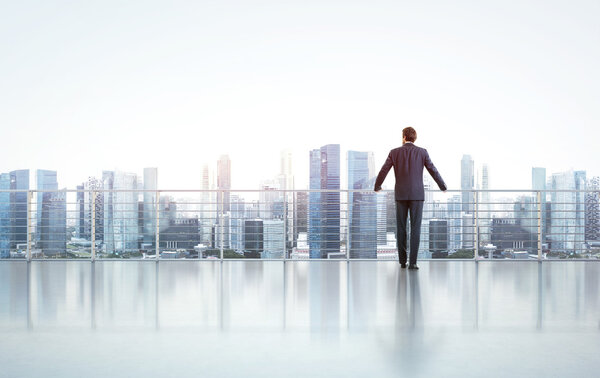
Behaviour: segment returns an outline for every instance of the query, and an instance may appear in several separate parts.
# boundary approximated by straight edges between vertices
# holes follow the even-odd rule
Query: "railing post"
[[[218,214],[219,218],[220,216],[219,223],[219,229],[220,237],[219,235],[220,243],[220,258],[221,262],[223,261],[223,257],[224,229],[224,197],[225,191],[221,189],[220,193],[220,197],[219,201],[220,205],[220,210]]]
[[[158,263],[160,251],[160,234],[159,236],[160,230],[160,223],[159,225],[160,217],[160,213],[159,208],[160,203],[159,198],[161,193],[157,190],[155,193],[155,258]]]
[[[30,189],[27,192],[27,214],[26,218],[27,226],[26,228],[27,232],[26,236],[27,256],[27,261],[29,262],[32,260],[31,241],[32,223],[31,225],[32,219],[31,215],[32,207],[32,203],[33,193]]]
[[[537,204],[538,232],[538,236],[537,240],[538,242],[537,257],[540,262],[542,259],[542,200],[541,191],[537,191]]]
[[[91,209],[91,261],[94,262],[96,258],[96,247],[95,243],[96,237],[96,199],[97,193],[94,189],[91,193],[90,197],[91,205],[90,203]]]
[[[474,257],[475,261],[479,261],[479,219],[478,215],[479,211],[479,191],[474,191],[474,223],[475,221],[474,228],[475,236]]]

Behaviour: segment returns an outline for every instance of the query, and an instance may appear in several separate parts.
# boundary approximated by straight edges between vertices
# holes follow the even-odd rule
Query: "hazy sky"
[[[41,168],[59,170],[59,183],[70,188],[107,168],[141,173],[144,166],[158,166],[160,188],[200,188],[201,167],[205,162],[215,166],[220,153],[231,154],[234,187],[252,189],[278,172],[281,148],[293,150],[297,187],[307,187],[309,150],[330,143],[340,143],[343,152],[349,149],[374,151],[378,170],[390,149],[400,144],[401,128],[411,124],[419,133],[417,144],[426,148],[451,189],[460,188],[460,159],[465,152],[471,154],[477,163],[489,163],[491,188],[530,188],[531,166],[546,166],[550,172],[572,168],[588,170],[588,175],[600,175],[600,1],[250,1],[0,1],[0,171]]]

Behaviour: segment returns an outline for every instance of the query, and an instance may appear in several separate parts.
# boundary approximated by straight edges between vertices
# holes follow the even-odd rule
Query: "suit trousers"
[[[410,241],[410,251],[409,264],[412,265],[416,264],[420,241],[423,206],[424,202],[423,200],[396,200],[397,240],[397,245],[399,258],[399,262],[403,264],[407,262],[407,219],[410,212],[410,226],[411,230]]]

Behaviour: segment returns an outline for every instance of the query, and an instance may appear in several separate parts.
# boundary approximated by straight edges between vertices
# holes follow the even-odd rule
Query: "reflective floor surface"
[[[54,261],[41,262],[3,261],[0,265],[0,377],[30,376],[34,377],[127,376],[286,377],[317,376],[321,377],[476,376],[598,376],[600,361],[600,262],[512,262],[422,261],[418,272],[401,270],[396,262],[354,261],[287,262],[267,261],[167,261],[158,263],[145,261],[106,261],[102,262]]]

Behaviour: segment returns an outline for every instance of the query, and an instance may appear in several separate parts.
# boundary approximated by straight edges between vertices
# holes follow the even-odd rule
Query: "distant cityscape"
[[[340,144],[329,144],[309,151],[309,190],[295,190],[292,153],[286,150],[281,152],[279,174],[263,181],[256,192],[236,191],[231,186],[231,160],[228,155],[221,155],[214,166],[204,165],[201,172],[201,191],[180,193],[182,198],[158,191],[158,168],[144,168],[142,175],[117,171],[103,171],[101,176],[91,176],[76,187],[76,192],[59,189],[57,170],[17,170],[0,174],[0,190],[21,190],[0,192],[0,258],[91,258],[156,258],[157,253],[163,258],[213,259],[221,258],[306,259],[396,259],[395,201],[392,191],[377,194],[372,191],[377,173],[373,151],[347,151],[347,188],[357,192],[342,191]],[[531,167],[531,191],[521,193],[505,192],[489,192],[490,174],[487,163],[477,166],[469,154],[461,158],[461,193],[436,193],[427,172],[424,178],[426,192],[419,258],[473,258],[475,253],[486,259],[577,258],[598,258],[600,254],[600,177],[586,177],[586,171],[569,171],[547,174],[544,167]]]

